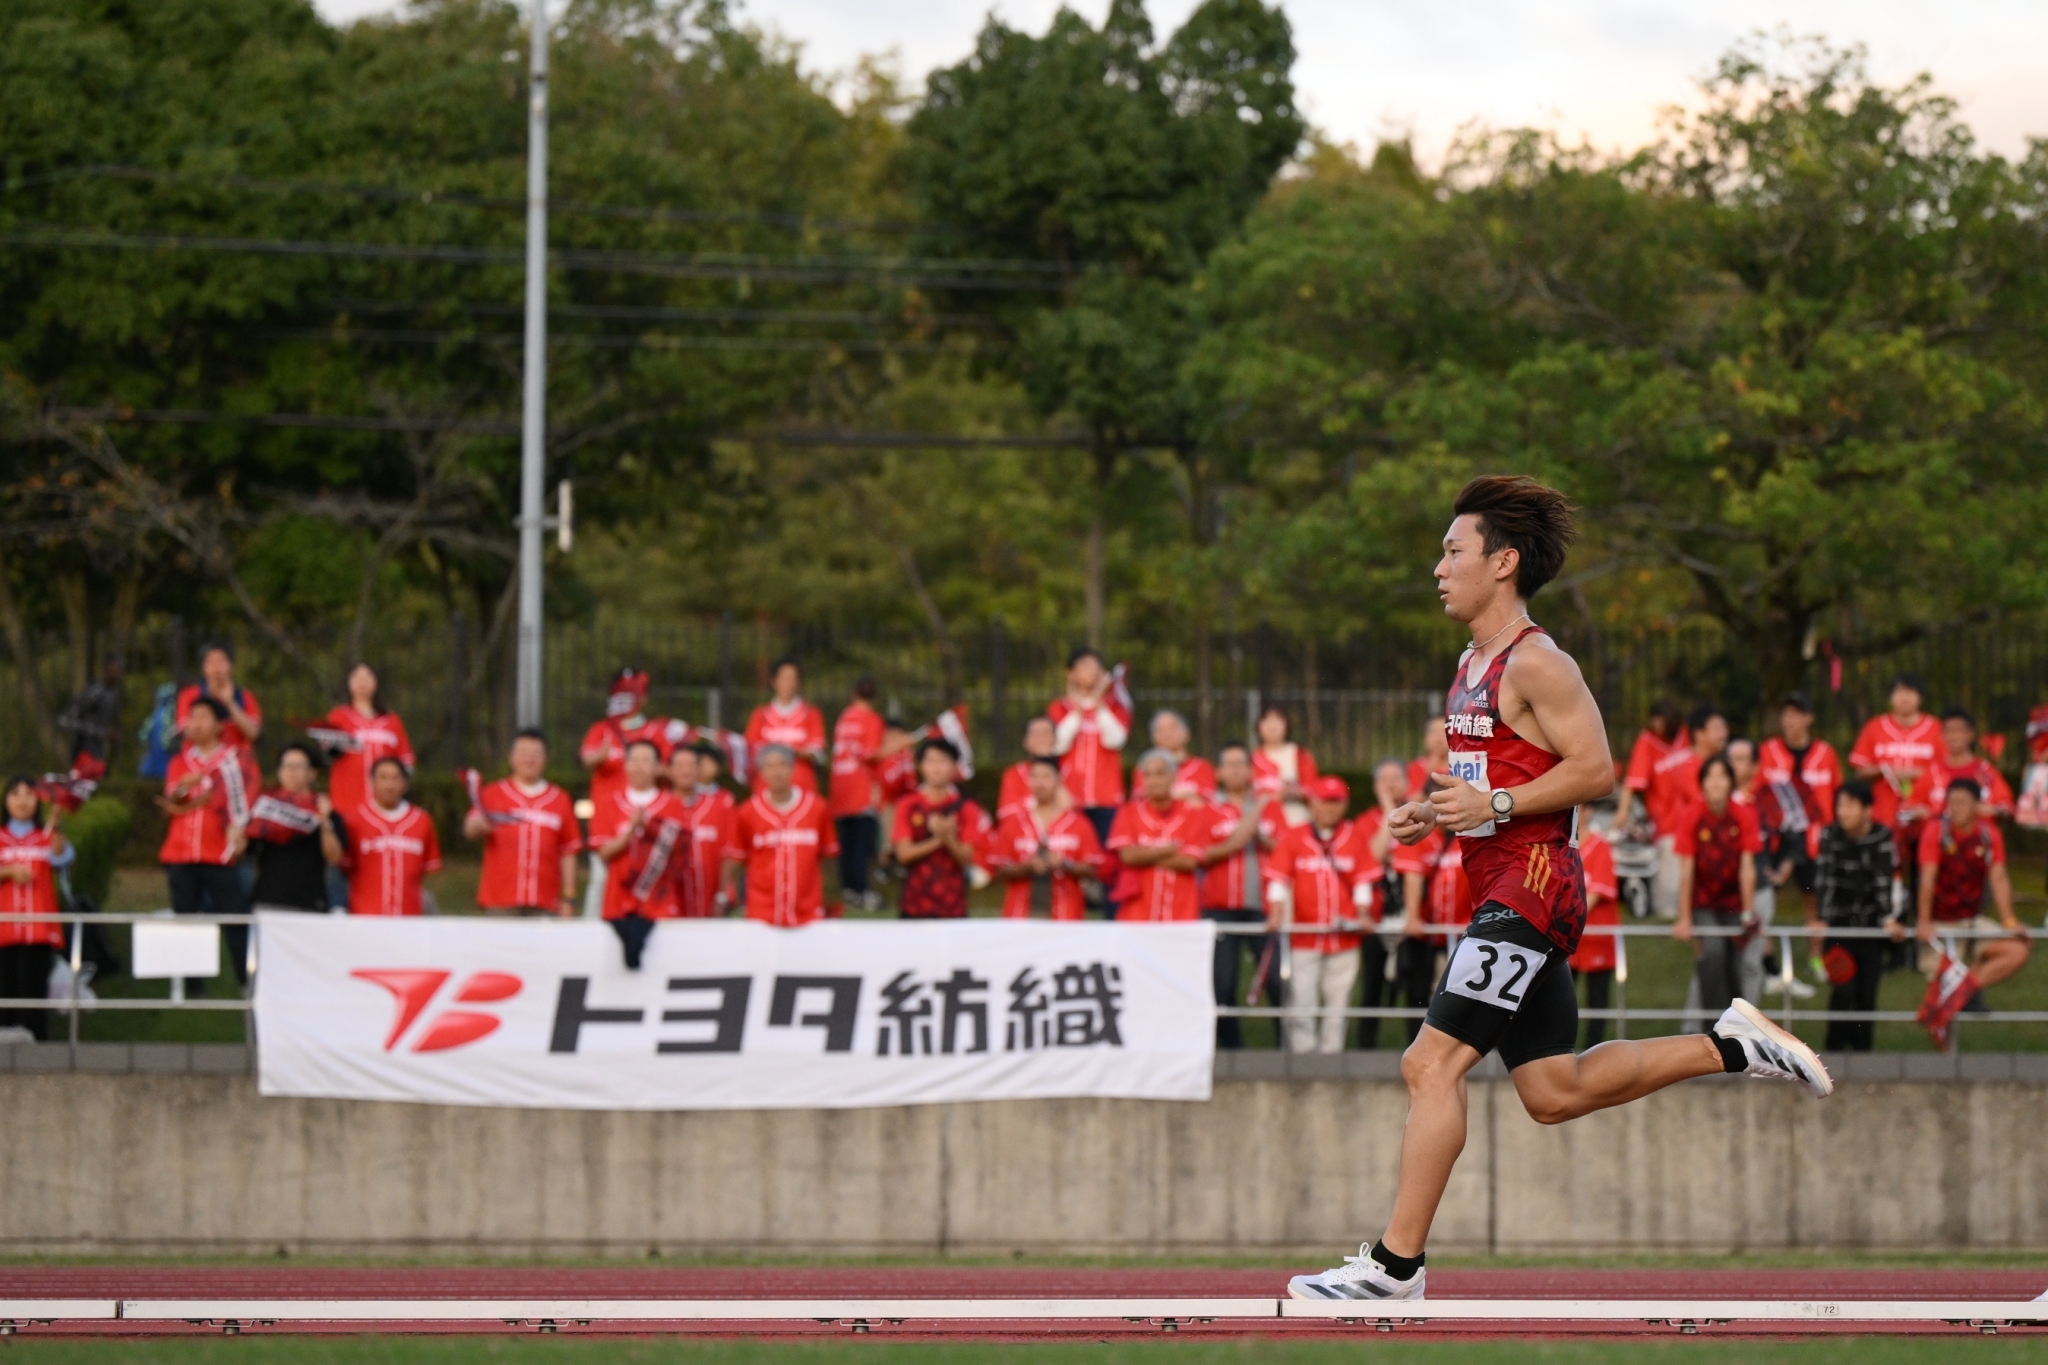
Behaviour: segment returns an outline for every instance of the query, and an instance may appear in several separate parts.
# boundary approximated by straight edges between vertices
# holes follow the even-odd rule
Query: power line
[[[962,289],[1003,290],[1058,290],[1061,280],[1027,277],[1056,267],[1039,262],[887,260],[650,253],[566,248],[550,252],[552,264],[561,269],[674,277],[809,283],[844,283],[864,279]],[[524,257],[518,250],[454,245],[406,245],[305,240],[119,233],[89,230],[43,229],[0,234],[0,244],[30,247],[212,251],[271,255],[429,261],[477,265],[518,263]],[[927,266],[968,270],[1021,271],[1027,278],[1006,279],[926,273]]]
[[[92,408],[62,407],[48,410],[53,419],[113,424],[252,425],[261,427],[377,431],[445,431],[489,435],[518,435],[519,422],[511,418],[455,418],[287,413],[241,414],[179,409],[143,409],[120,406]],[[1084,435],[1042,435],[990,436],[831,428],[732,433],[723,438],[785,445],[948,449],[1085,448],[1090,443]]]
[[[328,194],[430,207],[438,205],[524,211],[524,198],[478,194],[473,192],[362,185],[155,170],[139,166],[101,165],[79,168],[79,176],[151,182],[216,184],[224,187],[270,193]],[[954,227],[909,221],[855,219],[750,210],[700,210],[655,206],[616,205],[550,201],[550,212],[633,220],[715,224],[758,224],[798,229],[825,228],[838,230],[901,233],[918,231],[955,232]],[[14,187],[0,186],[1,193]]]
[[[900,314],[870,311],[756,308],[693,308],[640,305],[551,305],[550,317],[661,321],[740,322],[780,322],[877,326],[906,323]],[[375,300],[359,301],[343,300],[326,305],[342,313],[410,313],[435,308],[435,304]],[[920,315],[909,322],[966,327],[991,325],[993,320],[986,315],[971,313],[932,313]],[[458,302],[446,306],[450,311],[479,316],[518,316],[522,308],[513,304]]]
[[[577,344],[603,349],[777,351],[851,350],[856,351],[919,352],[937,349],[931,344],[854,338],[691,337],[656,334],[617,334],[557,332],[549,336],[549,344]],[[509,330],[478,333],[449,330],[409,330],[351,329],[346,331],[270,330],[261,333],[265,338],[349,344],[358,342],[409,345],[432,345],[469,343],[514,345],[523,342],[523,334]]]

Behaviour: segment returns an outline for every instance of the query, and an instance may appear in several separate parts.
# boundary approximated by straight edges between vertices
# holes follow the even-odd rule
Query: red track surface
[[[353,1299],[830,1299],[1170,1298],[1281,1297],[1293,1267],[1272,1269],[904,1266],[643,1267],[20,1266],[0,1267],[0,1298]],[[2027,1300],[2048,1288],[2048,1269],[1793,1269],[1789,1270],[1623,1269],[1568,1266],[1542,1269],[1439,1269],[1431,1273],[1432,1298],[1732,1300],[1877,1299],[1906,1300]],[[875,1337],[993,1341],[1157,1337],[1157,1323],[984,1322],[873,1327]],[[1675,1335],[1672,1326],[1491,1322],[1396,1329],[1403,1338],[1547,1335]],[[682,1332],[692,1335],[845,1336],[848,1326],[812,1323],[579,1325],[564,1321],[561,1334]],[[1181,1336],[1357,1336],[1371,1327],[1295,1320],[1182,1324]],[[335,1330],[350,1332],[474,1332],[470,1324],[338,1323]],[[133,1334],[140,1324],[108,1322],[26,1328],[32,1334]],[[1702,1335],[1788,1336],[1787,1327],[1756,1323],[1701,1327]],[[1875,1325],[1814,1323],[1795,1334],[1870,1334]],[[1894,1332],[1955,1335],[1962,1328],[1902,1323]],[[222,1326],[177,1324],[172,1333],[219,1334]],[[557,1328],[492,1323],[494,1331],[527,1332]],[[249,1334],[300,1330],[249,1324]]]
[[[1216,1297],[1284,1297],[1288,1275],[1323,1266],[1300,1265],[1262,1269],[996,1266],[560,1267],[406,1265],[374,1267],[286,1266],[247,1267],[112,1265],[0,1266],[0,1298],[435,1298],[770,1299]],[[2048,1288],[2048,1265],[2040,1269],[1618,1269],[1564,1265],[1553,1269],[1430,1269],[1431,1295],[1448,1298],[1705,1299],[2031,1299]]]

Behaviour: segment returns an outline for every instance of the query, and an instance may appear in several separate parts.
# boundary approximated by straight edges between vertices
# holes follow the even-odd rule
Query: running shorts
[[[1454,952],[1428,1007],[1426,1023],[1485,1054],[1497,1049],[1510,1071],[1530,1061],[1574,1052],[1579,1027],[1578,1004],[1566,954],[1517,912],[1491,900],[1475,910],[1471,923]]]

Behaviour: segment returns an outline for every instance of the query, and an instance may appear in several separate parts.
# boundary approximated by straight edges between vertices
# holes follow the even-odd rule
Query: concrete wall
[[[1389,1207],[1406,1099],[1396,1081],[1367,1079],[1220,1080],[1213,1102],[1047,1101],[849,1111],[655,1114],[501,1110],[259,1098],[247,1075],[42,1073],[0,1073],[0,1253],[154,1251],[517,1255],[729,1251],[814,1253],[1281,1253],[1324,1257],[1377,1233]],[[2048,1126],[2048,1085],[2036,1081],[1850,1082],[1820,1105],[1787,1087],[1715,1078],[1554,1129],[1532,1124],[1504,1081],[1471,1085],[1471,1134],[1436,1227],[1433,1249],[1507,1252],[1912,1247],[2048,1248],[2048,1171],[2038,1153]]]

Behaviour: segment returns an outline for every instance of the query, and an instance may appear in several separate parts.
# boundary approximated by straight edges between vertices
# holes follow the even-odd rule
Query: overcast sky
[[[1867,45],[1876,77],[1892,84],[1925,69],[1954,98],[1984,144],[2010,155],[2022,153],[2028,134],[2048,135],[2048,1],[2020,0],[1691,0],[1495,0],[1440,6],[1393,0],[1285,0],[1300,56],[1295,73],[1309,119],[1332,138],[1368,148],[1381,137],[1408,133],[1431,160],[1463,124],[1551,127],[1574,139],[1582,133],[1603,149],[1632,148],[1652,138],[1660,109],[1693,98],[1696,80],[1729,44],[1750,31],[1780,27]],[[1012,26],[1040,32],[1058,0],[734,0],[733,12],[802,46],[806,66],[825,72],[845,71],[861,54],[891,52],[914,88],[930,69],[959,61],[991,8]],[[334,23],[398,9],[397,0],[314,0]],[[1163,38],[1192,10],[1197,0],[1150,0],[1155,27]],[[1071,6],[1098,22],[1108,0],[1071,0]]]

